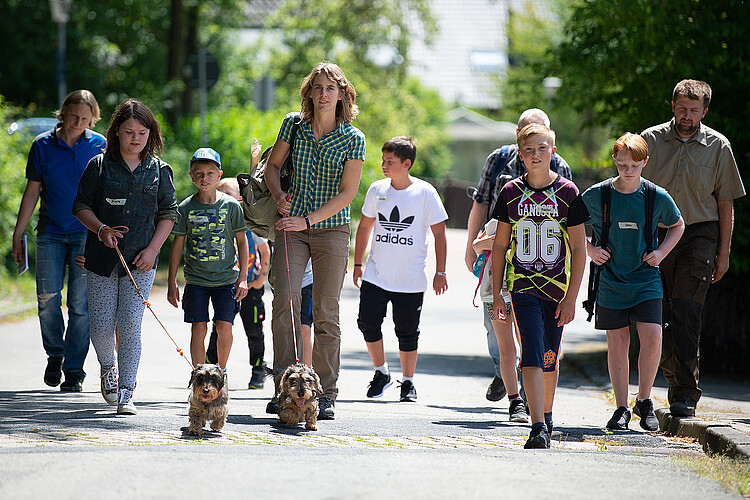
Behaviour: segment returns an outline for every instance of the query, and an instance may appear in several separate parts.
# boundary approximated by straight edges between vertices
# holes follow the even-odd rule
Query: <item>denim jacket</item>
[[[133,172],[120,156],[114,161],[105,154],[99,154],[90,160],[79,183],[78,192],[73,204],[73,214],[83,209],[91,209],[101,221],[111,227],[123,225],[130,229],[117,243],[127,264],[132,267],[132,262],[138,253],[148,246],[155,232],[157,221],[168,219],[177,222],[179,217],[171,167],[160,159],[148,155]],[[115,250],[104,246],[93,232],[88,232],[85,254],[85,269],[107,278],[120,262]],[[118,275],[125,276],[125,270],[121,267]],[[153,267],[158,264],[158,255]]]

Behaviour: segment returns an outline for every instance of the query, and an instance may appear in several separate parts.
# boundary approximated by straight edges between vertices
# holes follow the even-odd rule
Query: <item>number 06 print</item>
[[[561,230],[558,221],[554,220],[545,220],[539,223],[529,219],[524,219],[515,224],[515,238],[517,243],[516,252],[516,257],[518,261],[524,264],[530,264],[535,262],[540,259],[546,264],[552,264],[556,262],[560,255],[561,243]]]

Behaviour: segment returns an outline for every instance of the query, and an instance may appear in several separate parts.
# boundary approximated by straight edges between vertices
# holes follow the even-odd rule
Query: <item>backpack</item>
[[[653,215],[656,191],[655,184],[646,179],[643,179],[645,191],[645,217],[646,240],[647,247],[646,252],[649,253],[654,250],[653,233]],[[606,248],[608,244],[608,237],[610,222],[612,178],[603,183],[601,190],[602,222],[601,240],[597,242],[597,246]],[[588,295],[586,300],[583,302],[583,306],[588,314],[587,321],[591,321],[594,311],[594,307],[598,290],[601,271],[604,265],[598,266],[591,260],[589,271]],[[663,288],[665,285],[663,270],[660,269],[661,278]],[[669,303],[669,298],[664,288],[664,296]]]
[[[239,174],[237,178],[240,188],[244,218],[247,228],[257,235],[273,242],[275,233],[274,224],[280,217],[276,203],[265,182],[265,171],[268,159],[273,147],[269,147],[264,152],[259,163],[249,174],[245,173]],[[290,140],[290,150],[280,170],[281,190],[288,191],[293,171],[292,152],[297,131],[301,122],[301,114],[295,113]]]

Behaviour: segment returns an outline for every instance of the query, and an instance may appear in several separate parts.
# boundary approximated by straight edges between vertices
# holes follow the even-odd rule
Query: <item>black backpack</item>
[[[653,216],[656,190],[656,186],[651,181],[643,179],[645,190],[645,221],[647,250],[648,254],[656,248],[653,241]],[[596,242],[596,246],[607,248],[608,244],[608,237],[610,222],[612,178],[603,183],[601,190],[602,222],[601,240]],[[584,308],[588,314],[587,321],[591,321],[594,311],[594,307],[598,290],[600,276],[603,266],[598,266],[591,260],[589,271],[588,295],[583,304]],[[664,279],[663,272],[660,268],[663,288],[664,286]],[[669,301],[665,288],[664,293],[664,297]]]

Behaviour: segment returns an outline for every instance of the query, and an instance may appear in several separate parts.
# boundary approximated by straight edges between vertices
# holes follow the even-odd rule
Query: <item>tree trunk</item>
[[[168,62],[167,67],[167,82],[183,81],[183,73],[182,69],[185,63],[185,48],[183,40],[183,35],[185,24],[185,13],[183,0],[171,0],[171,20],[169,32]],[[182,102],[178,99],[178,95],[164,95],[166,99],[171,101],[172,106],[166,106],[165,113],[170,126],[174,129],[178,119],[182,114]],[[170,86],[167,88],[174,88]]]

